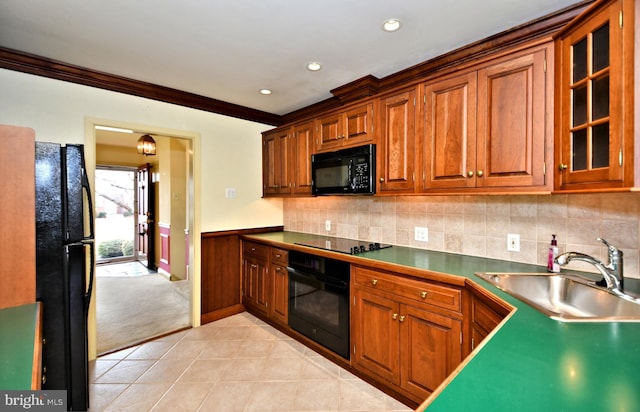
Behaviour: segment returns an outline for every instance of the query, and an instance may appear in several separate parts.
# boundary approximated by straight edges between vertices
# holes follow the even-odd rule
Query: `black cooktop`
[[[373,242],[368,242],[350,239],[331,237],[323,237],[321,238],[307,240],[295,244],[316,248],[354,255],[391,247],[392,245]]]

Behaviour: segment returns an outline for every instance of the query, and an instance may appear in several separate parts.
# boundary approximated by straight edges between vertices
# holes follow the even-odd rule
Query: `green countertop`
[[[29,304],[0,309],[0,390],[31,390],[36,328],[38,320],[38,303]]]
[[[550,319],[528,305],[498,289],[474,275],[475,272],[544,272],[545,268],[540,266],[395,246],[356,257],[348,257],[352,262],[361,258],[364,265],[370,260],[412,267],[459,276],[472,280],[503,300],[514,306],[518,309],[499,330],[466,360],[463,368],[429,404],[425,410],[429,412],[447,411],[581,411],[640,411],[640,323],[565,323]],[[274,232],[247,236],[274,244],[294,244],[319,236],[292,232]]]

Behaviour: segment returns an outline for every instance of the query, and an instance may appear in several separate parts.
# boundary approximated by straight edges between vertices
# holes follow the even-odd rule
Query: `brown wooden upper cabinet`
[[[556,111],[557,121],[555,141],[556,152],[555,189],[561,191],[582,191],[634,187],[634,108],[634,91],[633,87],[634,65],[634,45],[637,45],[634,32],[634,0],[609,0],[596,3],[564,28],[556,37]]]
[[[263,144],[263,196],[276,195],[283,195],[290,194],[291,190],[289,186],[289,151],[290,127],[277,129],[264,133],[262,138]]]
[[[552,164],[552,149],[553,127],[551,118],[553,78],[548,69],[547,59],[552,58],[552,43],[545,43],[486,63],[446,77],[427,82],[424,86],[424,140],[422,150],[422,191],[455,190],[472,188],[476,191],[550,191],[552,181],[545,176],[546,167]]]
[[[311,170],[311,157],[314,152],[313,148],[314,136],[314,125],[312,121],[294,125],[290,143],[291,150],[289,156],[290,160],[290,179],[292,183],[292,194],[297,195],[311,195],[311,183],[312,179]]]
[[[381,131],[377,147],[377,168],[378,184],[377,193],[382,194],[392,194],[408,192],[414,192],[415,182],[415,141],[416,119],[416,87],[380,99],[381,105],[380,115]]]
[[[330,113],[315,120],[315,148],[316,152],[321,152],[337,150],[345,147],[349,147],[372,142],[374,133],[374,121],[373,123],[374,110],[373,103],[369,103],[358,106],[337,112]]]
[[[314,130],[313,121],[309,121],[292,126],[275,129],[263,134],[263,196],[311,195],[311,156],[313,152],[313,142]]]

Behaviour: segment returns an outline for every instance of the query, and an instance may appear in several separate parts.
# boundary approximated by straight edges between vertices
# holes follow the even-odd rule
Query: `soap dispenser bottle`
[[[553,234],[550,246],[548,252],[548,261],[547,268],[548,272],[552,272],[556,273],[560,272],[560,266],[555,260],[558,255],[558,250],[556,236],[557,235]]]

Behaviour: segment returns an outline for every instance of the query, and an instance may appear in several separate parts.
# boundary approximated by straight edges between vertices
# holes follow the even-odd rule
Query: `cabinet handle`
[[[405,318],[405,316],[403,315],[401,316],[400,316],[399,320],[400,322],[404,322]]]
[[[252,247],[251,250],[252,252],[256,250],[256,248]]]
[[[559,166],[559,170],[564,171],[562,170],[566,170],[568,167],[568,165],[564,164],[561,163]]]
[[[251,264],[251,268],[255,269],[256,267],[257,269],[257,265],[255,264]]]
[[[281,269],[281,267],[276,267],[276,272],[279,272]]]
[[[420,294],[420,296],[423,300],[424,299],[427,297],[427,293],[426,291],[422,291]]]
[[[42,375],[41,381],[42,379],[42,384],[45,384],[47,380],[46,377],[46,375]]]
[[[468,171],[467,175],[469,176],[467,177],[472,177],[474,176],[474,172],[470,170],[471,171]]]
[[[481,170],[480,170],[477,172],[477,176],[480,177],[484,176],[483,175],[483,171]]]
[[[280,254],[276,254],[276,258],[280,258],[282,256]]]
[[[382,184],[385,180],[384,177],[380,177],[380,179],[379,179]]]
[[[392,315],[392,319],[395,320],[398,318],[398,314],[396,313],[395,313]]]
[[[372,283],[373,286],[377,285],[378,281],[377,279],[372,279],[371,283]]]

